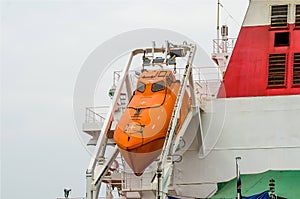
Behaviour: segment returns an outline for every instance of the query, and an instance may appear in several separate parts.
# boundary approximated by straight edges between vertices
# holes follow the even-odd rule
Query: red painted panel
[[[270,26],[264,26],[242,27],[228,66],[224,76],[224,80],[221,88],[217,96],[222,98],[226,97],[235,97],[258,96],[285,95],[300,94],[300,87],[296,87],[292,85],[293,55],[296,52],[300,52],[300,29],[295,29],[295,25],[291,24],[287,29],[271,29]],[[269,54],[276,54],[279,53],[287,53],[286,78],[286,86],[279,88],[272,88],[268,87],[268,64]],[[290,45],[282,47],[275,47],[274,44],[275,32],[290,32]]]

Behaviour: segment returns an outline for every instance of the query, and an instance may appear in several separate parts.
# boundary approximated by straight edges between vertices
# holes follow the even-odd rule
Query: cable
[[[231,19],[235,22],[238,27],[242,27],[241,26],[239,23],[229,12],[223,5],[221,2],[220,5],[225,11]]]

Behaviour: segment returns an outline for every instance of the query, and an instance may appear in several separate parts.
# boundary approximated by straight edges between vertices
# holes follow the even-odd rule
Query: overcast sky
[[[78,131],[74,121],[73,110],[73,95],[76,79],[83,64],[90,54],[102,43],[121,33],[142,28],[157,28],[171,30],[185,35],[198,43],[209,55],[212,50],[212,41],[216,36],[216,0],[161,0],[143,1],[139,0],[75,1],[44,1],[40,0],[30,1],[1,1],[1,198],[6,199],[24,198],[29,199],[52,199],[63,196],[63,188],[72,188],[71,197],[85,196],[85,172],[90,160],[90,155],[82,144],[82,133]],[[221,24],[229,24],[229,37],[236,37],[243,19],[249,0],[220,0],[225,9],[221,9]]]

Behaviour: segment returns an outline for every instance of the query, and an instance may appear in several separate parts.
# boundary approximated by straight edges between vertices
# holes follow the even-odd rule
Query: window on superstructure
[[[295,53],[294,56],[293,72],[293,84],[296,85],[300,85],[300,53]]]
[[[300,27],[300,5],[296,5],[296,10],[295,14],[296,12],[295,19],[295,25],[296,27]]]
[[[268,86],[283,86],[285,85],[286,67],[286,54],[270,54],[269,57],[268,77]]]
[[[275,33],[275,35],[274,46],[278,47],[279,46],[289,46],[289,32],[282,32],[278,33]]]
[[[271,7],[271,26],[272,28],[276,28],[287,27],[288,9],[288,5],[276,5]]]

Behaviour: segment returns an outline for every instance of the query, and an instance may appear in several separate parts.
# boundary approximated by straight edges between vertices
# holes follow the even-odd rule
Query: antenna
[[[217,7],[217,40],[219,40],[219,34],[220,20],[220,0],[218,0]]]

